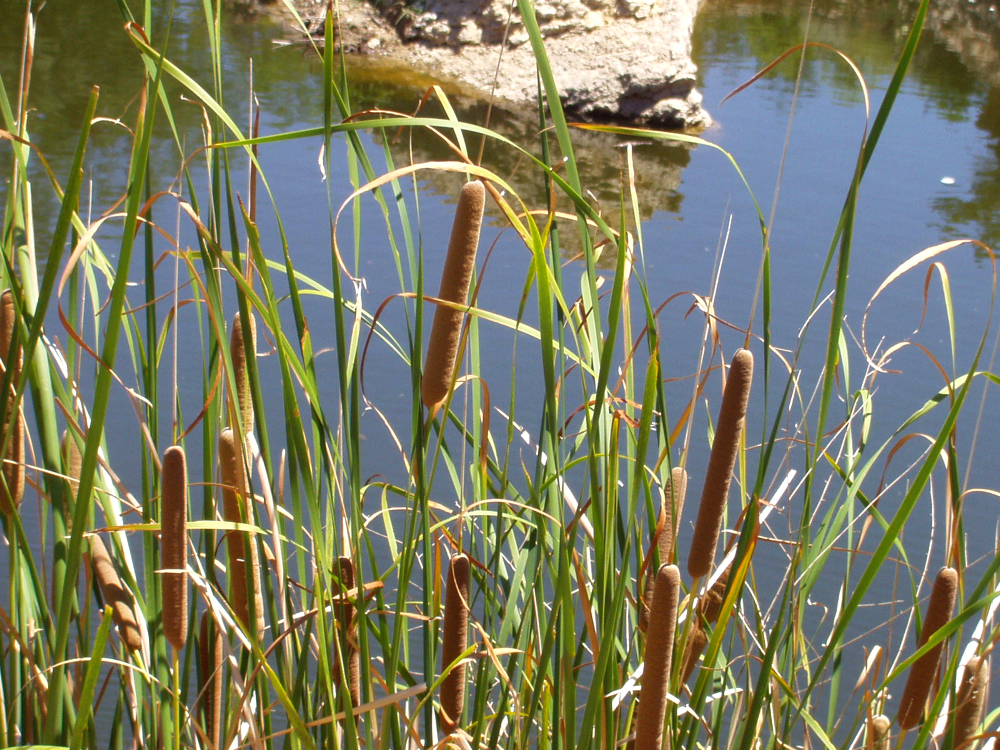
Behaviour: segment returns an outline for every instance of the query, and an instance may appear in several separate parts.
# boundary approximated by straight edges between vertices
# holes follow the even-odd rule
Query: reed
[[[988,658],[975,656],[968,660],[963,669],[961,682],[957,691],[953,721],[954,726],[952,748],[958,750],[970,747],[976,733],[979,728],[990,678]]]
[[[142,638],[132,604],[132,600],[115,568],[108,551],[100,537],[93,534],[90,538],[90,566],[105,604],[112,606],[112,618],[127,649],[135,654],[142,654]]]
[[[187,474],[185,454],[183,447],[175,445],[167,448],[162,457],[161,508],[161,565],[168,571],[163,573],[162,588],[163,623],[164,635],[177,651],[182,650],[186,641],[188,626],[188,578],[186,572],[172,572],[187,570]]]
[[[866,734],[866,750],[887,750],[891,745],[891,722],[889,718],[881,713],[872,717],[868,720]]]
[[[466,651],[469,611],[470,579],[469,558],[464,553],[452,557],[447,577],[443,624],[442,670],[446,669]],[[464,707],[466,671],[466,666],[463,661],[450,670],[441,685],[440,692],[441,711],[439,716],[442,734],[449,735],[458,729]]]
[[[334,649],[334,672],[337,688],[344,685],[344,676],[341,661],[342,656],[346,659],[347,669],[346,677],[352,707],[358,707],[361,701],[360,678],[360,655],[357,645],[357,625],[355,617],[354,605],[350,601],[351,591],[357,585],[353,563],[349,557],[342,556],[337,559],[337,573],[340,583],[340,589],[337,602],[334,606],[335,618],[338,624],[338,636],[340,647]]]
[[[225,534],[228,558],[228,577],[230,584],[230,603],[236,616],[251,636],[259,639],[264,630],[263,601],[260,585],[260,569],[256,544],[244,531],[232,530]],[[224,517],[229,523],[248,523],[249,516],[247,507],[248,493],[241,444],[230,427],[219,433],[218,452],[222,489]],[[252,594],[255,608],[255,631],[250,628],[249,598]]]
[[[685,498],[688,478],[687,471],[678,465],[671,470],[671,478],[663,495],[658,523],[659,532],[656,541],[658,547],[660,564],[673,564],[673,555]],[[638,625],[641,632],[645,632],[648,624],[649,609],[651,606],[656,573],[652,565],[648,565],[643,594],[640,600]]]
[[[694,580],[709,574],[714,559],[733,471],[737,456],[752,382],[753,366],[753,356],[749,350],[740,349],[733,356],[718,418],[688,560],[688,573]]]
[[[23,356],[16,332],[16,316],[12,291],[8,288],[0,296],[0,361],[4,373],[10,372],[10,390],[7,397],[5,433],[11,432],[2,469],[3,481],[0,485],[0,512],[8,515],[14,513],[23,500],[25,485],[25,429],[23,412],[15,400],[16,387],[21,375]]]
[[[944,643],[942,640],[911,665],[901,699],[897,716],[897,722],[904,731],[913,728],[921,721],[927,700],[937,675]],[[918,650],[925,645],[932,635],[947,624],[952,616],[958,588],[958,576],[955,569],[943,566],[936,576],[929,599],[924,621],[917,644]]]
[[[485,200],[485,187],[480,181],[467,182],[460,193],[447,254],[441,277],[438,299],[458,305],[466,304],[475,264]],[[464,313],[446,305],[438,305],[435,311],[425,363],[422,384],[422,402],[433,414],[447,398],[453,380],[459,346]]]
[[[638,706],[636,712],[636,725],[635,750],[660,750],[662,741],[677,613],[680,591],[680,576],[678,568],[674,565],[663,564],[659,569],[656,580],[644,655],[644,668]]]
[[[230,354],[234,370],[234,378],[236,386],[236,395],[235,404],[238,408],[244,433],[253,431],[255,424],[255,416],[249,377],[249,370],[247,364],[247,350],[244,346],[243,332],[240,313],[238,311],[233,317],[230,341]],[[249,315],[250,327],[250,336],[249,351],[252,356],[256,356],[256,322],[254,314],[250,311]]]
[[[201,615],[198,641],[199,653],[199,701],[205,734],[209,740],[209,747],[218,748],[218,731],[221,724],[222,695],[223,683],[221,672],[223,665],[223,645],[222,634],[208,610]]]

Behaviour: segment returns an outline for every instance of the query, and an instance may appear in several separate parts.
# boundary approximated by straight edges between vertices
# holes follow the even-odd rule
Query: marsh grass
[[[674,289],[654,294],[645,284],[642,225],[628,146],[617,223],[593,206],[573,150],[575,128],[706,149],[740,169],[731,154],[693,135],[567,123],[529,0],[518,3],[539,69],[538,141],[529,149],[456,115],[443,91],[427,92],[442,116],[353,111],[329,13],[322,50],[323,92],[311,130],[263,134],[238,123],[231,93],[222,89],[219,10],[204,4],[215,66],[211,82],[198,82],[172,62],[166,37],[151,39],[152,9],[119,5],[144,78],[129,121],[130,161],[122,202],[94,221],[79,209],[98,92],[90,96],[68,176],[28,169],[44,157],[30,142],[33,13],[26,13],[22,76],[0,83],[0,137],[12,156],[2,224],[4,340],[19,344],[24,366],[4,368],[0,402],[5,498],[12,500],[26,469],[25,499],[1,518],[10,568],[3,608],[0,733],[10,746],[334,748],[466,747],[612,749],[638,730],[637,746],[682,748],[886,747],[885,715],[899,715],[905,675],[920,672],[927,691],[908,703],[894,748],[978,742],[996,730],[997,711],[971,712],[959,670],[993,651],[1000,555],[969,552],[963,531],[963,503],[972,493],[961,472],[975,456],[974,393],[998,380],[983,362],[990,326],[967,361],[953,355],[961,301],[952,298],[943,259],[963,241],[918,250],[873,293],[868,307],[915,268],[941,280],[949,342],[937,354],[916,339],[880,345],[867,309],[858,340],[844,322],[858,191],[913,56],[927,7],[924,1],[908,31],[895,75],[868,124],[816,294],[795,343],[772,338],[771,258],[763,212],[758,293],[745,330],[724,324],[725,299],[694,293],[703,353],[679,388],[664,377]],[[478,293],[491,279],[486,259],[460,264],[469,281],[430,302],[423,248],[445,240],[422,227],[419,175],[450,176],[455,195],[477,193],[526,260],[513,311],[488,310]],[[279,141],[322,141],[331,230],[329,279],[302,276],[258,155]],[[943,375],[943,384],[901,425],[883,425],[872,395],[894,355],[916,343]],[[692,456],[713,444],[727,455],[709,479],[727,491],[713,495],[691,581],[672,564],[693,550],[677,487]],[[185,612],[171,583],[179,558],[160,548],[181,491],[161,477],[158,455],[169,444],[184,448],[188,469]],[[528,206],[503,178],[476,160],[480,147],[517,152],[551,198]],[[448,161],[396,165],[389,141],[419,129],[436,135],[453,154]],[[390,419],[384,395],[366,387],[366,375],[388,361],[408,376],[408,418]],[[431,314],[449,319],[443,395],[422,393],[436,359],[424,355]],[[953,568],[954,611],[941,620],[922,616],[931,568]],[[176,147],[177,181],[150,184],[151,141],[162,125]],[[511,374],[530,362],[531,383],[482,366],[493,330],[513,338]],[[366,296],[361,260],[373,252],[399,288],[384,301]],[[194,147],[176,127],[177,88],[204,113],[203,142]],[[133,408],[139,440],[124,440],[108,408],[115,397]],[[639,628],[643,579],[658,570],[646,634]],[[369,453],[370,429],[388,434],[397,466]],[[41,190],[58,196],[59,216],[38,217],[32,202]],[[928,504],[946,521],[929,542],[921,533]],[[91,569],[111,610],[94,608]],[[751,390],[745,359],[740,349],[752,350],[758,374]],[[803,354],[816,338],[824,355],[817,368]],[[262,238],[257,219],[266,211],[277,230]],[[332,168],[332,150],[346,152],[347,173]],[[349,182],[348,200],[335,202],[334,180]],[[42,223],[52,226],[48,248],[35,247]],[[333,377],[320,377],[322,352],[335,362]],[[529,410],[520,392],[529,386],[542,396]],[[362,221],[362,206],[374,208],[381,227]],[[448,560],[464,569],[462,581],[448,577]],[[122,466],[138,467],[133,485],[123,480]],[[570,237],[580,256],[563,263]],[[32,414],[22,432],[12,416]],[[504,252],[490,228],[491,252]],[[743,406],[728,407],[731,386]]]

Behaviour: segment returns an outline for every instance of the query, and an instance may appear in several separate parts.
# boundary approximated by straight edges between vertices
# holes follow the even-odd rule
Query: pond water
[[[821,1],[808,14],[808,3],[789,0],[707,0],[696,23],[694,51],[706,107],[716,121],[702,136],[734,155],[772,227],[775,345],[790,351],[811,308],[865,127],[864,97],[846,62],[817,47],[808,52],[797,84],[797,55],[724,104],[723,97],[804,37],[837,47],[858,65],[877,108],[899,54],[913,8],[905,3]],[[914,253],[941,242],[966,236],[1000,244],[1000,74],[996,73],[995,25],[959,22],[927,31],[862,187],[846,316],[852,335],[859,336],[864,308],[885,276]],[[754,206],[733,167],[714,149],[638,144],[634,150],[648,284],[653,305],[678,292],[710,293],[721,237],[728,237],[715,303],[720,317],[744,328],[750,313],[762,247]],[[99,115],[127,123],[135,117],[138,61],[113,4],[50,0],[40,14],[32,95],[32,139],[59,176],[65,174],[90,86],[101,85]],[[321,125],[321,66],[301,47],[276,48],[271,42],[287,32],[273,21],[232,16],[225,21],[224,79],[231,111],[246,112],[250,77],[261,108],[261,134]],[[300,271],[328,285],[331,274],[328,216],[350,192],[343,162],[334,161],[328,190],[318,170],[319,139],[302,139],[262,147],[260,155]],[[958,361],[963,367],[980,338],[990,300],[990,263],[968,245],[947,255],[952,292],[958,304]],[[910,348],[892,361],[907,376],[882,375],[876,399],[881,439],[944,383],[927,359]],[[527,272],[528,255],[495,215],[483,233],[487,243],[499,238],[480,300],[482,307],[512,315]],[[127,169],[128,137],[121,125],[106,121],[96,126],[88,159],[89,197],[95,216],[119,198]],[[618,202],[623,151],[618,138],[580,135],[582,179],[610,216]],[[200,81],[211,81],[206,29],[199,2],[176,2],[167,54]],[[421,180],[419,207],[427,266],[438,268],[459,180],[434,177]],[[921,322],[922,271],[891,290],[873,308],[870,334],[894,343]],[[364,60],[355,62],[354,103],[413,112],[423,92]],[[692,298],[670,304],[663,319],[672,352],[665,377],[689,377],[697,361],[701,319],[683,316]],[[409,420],[409,370],[389,356],[368,369],[366,384],[390,419]],[[17,69],[23,11],[17,2],[0,3],[0,74],[11,92]],[[360,262],[368,284],[369,310],[399,288],[383,240]],[[928,320],[918,338],[951,369],[939,283],[930,284]],[[512,183],[530,205],[542,205],[541,191],[508,154],[489,152],[485,163]],[[996,505],[970,495],[965,522],[986,529],[970,558],[991,550]],[[815,382],[815,363],[824,343],[830,308],[826,305],[803,348],[804,383]],[[155,149],[153,185],[170,183],[177,169],[176,149],[164,128]],[[531,116],[495,112],[491,124],[517,143],[535,138]],[[500,335],[483,350],[483,369],[508,377],[511,365],[507,339]],[[445,152],[431,140],[391,145],[396,160],[441,158]],[[177,105],[181,131],[197,144],[202,112],[193,105]],[[122,400],[115,418],[124,441],[139,437],[131,408]],[[986,461],[978,461],[969,475],[970,486],[993,486]],[[461,118],[484,117],[484,105],[454,98]],[[38,215],[52,217],[57,204],[41,190],[35,196]],[[260,211],[264,242],[275,243],[276,227],[271,214]],[[695,449],[687,462],[692,477],[701,477],[707,457]],[[995,413],[980,439],[982,456],[995,438]],[[532,363],[521,357],[519,385],[532,382]],[[518,398],[526,415],[540,396],[529,390]],[[321,356],[321,368],[336,383],[334,358]],[[263,377],[277,379],[276,364],[262,358]],[[376,420],[367,439],[389,443]],[[0,147],[0,172],[9,174],[9,150]],[[309,307],[315,322],[325,319],[320,302]],[[200,371],[190,374],[191,391],[200,394]],[[365,135],[373,155],[382,151],[381,141]],[[333,339],[314,325],[318,346]],[[507,397],[499,384],[493,403],[505,404]],[[362,221],[381,221],[369,205]],[[750,420],[755,435],[762,429],[759,413]],[[390,447],[384,462],[400,466]],[[725,333],[729,351],[739,338]],[[793,104],[793,128],[785,140]]]

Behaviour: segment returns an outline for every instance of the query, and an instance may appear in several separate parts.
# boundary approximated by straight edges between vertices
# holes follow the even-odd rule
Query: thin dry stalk
[[[240,315],[237,311],[233,318],[230,342],[230,354],[233,364],[236,387],[236,402],[240,415],[244,432],[252,432],[255,424],[255,416],[250,386],[249,376]],[[251,311],[249,315],[250,325],[250,346],[252,355],[256,357],[256,326],[255,317]]]
[[[469,610],[470,572],[469,559],[464,553],[452,558],[448,572],[443,624],[442,670],[446,669],[466,651]],[[440,720],[442,734],[447,735],[458,729],[464,706],[466,665],[462,662],[449,671],[440,688],[441,711]]]
[[[688,573],[694,580],[709,574],[714,559],[733,471],[738,453],[752,381],[753,367],[753,356],[749,350],[741,349],[733,355],[718,418],[701,500],[688,559]]]
[[[132,606],[131,598],[115,568],[108,551],[101,538],[95,535],[90,537],[90,564],[94,578],[97,582],[104,602],[112,607],[112,618],[127,649],[136,654],[141,653],[142,641],[140,630]]]
[[[211,616],[211,612],[207,611],[201,615],[199,638],[200,679],[199,686],[200,704],[205,734],[209,739],[210,747],[218,747],[218,729],[221,724],[221,711],[223,683],[220,672],[223,662],[223,646],[222,635]]]
[[[678,529],[686,494],[688,475],[683,467],[678,466],[672,469],[670,481],[663,495],[658,523],[659,532],[656,540],[659,552],[660,564],[672,564]],[[643,594],[640,600],[638,625],[641,632],[645,632],[648,624],[649,609],[652,603],[656,572],[651,564],[647,570]]]
[[[9,442],[2,469],[3,480],[0,484],[0,512],[9,515],[15,512],[22,502],[25,486],[25,429],[23,413],[15,401],[16,384],[20,378],[23,361],[23,353],[16,337],[16,317],[12,293],[9,289],[0,294],[0,362],[4,373],[11,369],[11,388],[7,396],[6,421],[2,435],[11,432]],[[14,343],[14,351],[10,351]]]
[[[163,455],[161,473],[162,480],[161,509],[161,563],[164,569],[172,571],[184,571],[187,566],[187,478],[185,454],[183,448],[175,445],[166,449]],[[188,578],[185,572],[164,572],[162,582],[163,620],[164,635],[177,651],[182,650],[186,641],[188,625]]]
[[[956,707],[954,715],[954,734],[952,747],[956,750],[971,747],[976,732],[979,727],[989,682],[988,658],[972,657],[965,665],[961,682],[956,697]]]
[[[911,665],[900,703],[897,722],[904,731],[914,727],[921,721],[927,699],[937,674],[944,643],[943,641],[936,645]],[[923,647],[935,632],[946,625],[951,618],[957,594],[958,576],[954,568],[944,567],[937,574],[928,603],[926,615],[917,645],[918,650]]]
[[[438,297],[447,302],[462,305],[466,303],[474,269],[485,200],[485,188],[481,182],[470,182],[463,187],[457,206],[447,255],[442,273]],[[464,313],[446,305],[438,305],[435,311],[422,380],[422,401],[433,414],[447,397],[454,375]]]
[[[246,533],[233,530],[225,534],[228,556],[228,575],[230,582],[230,603],[237,617],[251,636],[259,639],[264,629],[263,602],[260,585],[259,561],[256,544]],[[219,436],[219,459],[225,520],[232,523],[248,523],[248,515],[246,506],[247,486],[241,446],[232,429],[226,427]],[[249,576],[253,590],[256,632],[251,631],[250,624],[247,559],[250,565]]]
[[[341,556],[337,562],[337,571],[341,587],[338,601],[334,606],[335,617],[338,624],[338,636],[340,647],[334,649],[334,674],[338,690],[343,684],[344,676],[342,672],[341,656],[345,657],[347,665],[347,680],[352,708],[359,706],[361,701],[360,680],[360,654],[357,648],[357,626],[354,614],[355,609],[348,599],[348,592],[356,586],[356,581],[353,563],[349,557]]]
[[[880,714],[871,717],[867,724],[866,739],[866,750],[888,750],[891,744],[891,737],[890,733],[891,723],[890,719],[884,715]]]
[[[659,569],[656,580],[645,649],[642,683],[636,715],[636,725],[635,750],[661,750],[662,733],[665,714],[680,588],[680,575],[676,565],[663,565]]]

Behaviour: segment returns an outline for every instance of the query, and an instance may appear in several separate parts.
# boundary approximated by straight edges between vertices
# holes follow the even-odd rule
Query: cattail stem
[[[96,535],[90,537],[90,565],[105,603],[112,606],[112,616],[121,638],[128,650],[134,653],[142,653],[142,640],[139,627],[132,607],[131,598],[115,568],[108,551],[101,539]]]
[[[964,667],[962,679],[957,693],[954,720],[953,750],[960,750],[970,747],[970,741],[979,727],[990,677],[987,658],[971,657]]]
[[[680,590],[680,577],[678,568],[673,565],[664,565],[659,568],[656,580],[645,649],[642,683],[636,717],[635,750],[660,750],[665,713]]]
[[[230,355],[233,363],[236,392],[235,404],[238,409],[244,433],[253,431],[255,422],[255,415],[250,386],[249,371],[247,364],[247,356],[248,350],[251,356],[256,356],[256,326],[255,317],[251,311],[249,315],[250,324],[249,349],[244,347],[244,340],[240,314],[236,313],[233,319],[230,340]]]
[[[347,683],[352,707],[357,707],[361,703],[360,682],[360,654],[356,646],[357,625],[354,614],[355,609],[348,599],[349,593],[356,585],[355,573],[353,563],[349,557],[341,556],[337,562],[337,569],[341,590],[338,597],[339,601],[333,606],[338,629],[339,648],[334,649],[334,673],[338,690],[344,685],[344,677],[341,662],[341,656],[347,661]],[[344,706],[346,712],[348,707]]]
[[[260,585],[259,560],[255,541],[243,531],[228,531],[225,537],[228,555],[228,574],[230,582],[230,603],[237,617],[252,637],[259,639],[264,629],[263,602]],[[231,428],[226,428],[219,435],[219,459],[225,520],[232,523],[249,523],[246,475],[242,455],[242,445]],[[249,595],[252,591],[255,610],[255,632],[250,627]]]
[[[921,721],[927,699],[937,674],[944,643],[942,640],[911,665],[900,703],[897,722],[904,731],[914,727]],[[953,568],[944,567],[937,574],[928,603],[926,615],[917,645],[918,650],[925,645],[932,635],[947,624],[952,615],[957,594],[958,580],[957,572]]]
[[[753,356],[749,350],[739,349],[733,357],[724,391],[711,452],[688,560],[688,573],[694,580],[709,574],[714,559],[732,475],[739,449],[739,445],[752,382]]]
[[[656,540],[659,552],[660,564],[672,564],[678,528],[686,494],[688,475],[682,466],[672,468],[671,478],[662,499],[658,524],[659,532]],[[645,632],[648,624],[649,609],[652,602],[655,583],[656,571],[653,565],[648,565],[643,594],[640,600],[638,625],[641,632]]]
[[[485,188],[481,182],[470,182],[463,187],[458,202],[450,241],[441,279],[438,296],[441,300],[461,305],[466,303],[474,268],[485,201]],[[435,311],[422,380],[422,401],[433,414],[447,397],[454,375],[464,313],[446,305],[438,305]]]
[[[220,673],[223,662],[223,643],[221,633],[211,616],[210,612],[206,611],[202,615],[200,623],[199,644],[200,677],[199,690],[204,729],[211,748],[219,747],[217,734],[221,723],[221,710],[223,682]]]
[[[187,565],[187,478],[185,454],[182,447],[174,445],[165,450],[162,461],[161,502],[161,563],[163,568],[172,571],[184,571]],[[164,572],[162,582],[163,628],[165,637],[178,651],[182,650],[186,641],[188,625],[188,578],[185,572]]]
[[[469,611],[470,571],[469,559],[464,553],[452,557],[447,578],[443,626],[442,671],[446,669],[467,649],[467,635]],[[440,720],[442,733],[448,736],[458,728],[464,706],[466,666],[463,662],[452,668],[440,687],[441,713]]]
[[[25,485],[25,431],[23,414],[15,398],[16,386],[20,378],[23,362],[23,353],[17,339],[16,316],[12,292],[8,289],[0,295],[0,362],[4,373],[10,372],[10,389],[6,397],[6,422],[0,436],[6,437],[10,433],[2,470],[3,480],[0,484],[0,511],[8,515],[14,513],[22,502]]]

